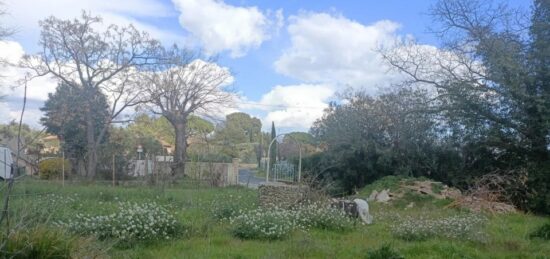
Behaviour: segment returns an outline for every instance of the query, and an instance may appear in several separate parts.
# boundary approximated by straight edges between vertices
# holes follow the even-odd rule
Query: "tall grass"
[[[89,254],[98,253],[98,247],[114,258],[325,258],[364,258],[388,243],[405,258],[545,258],[550,252],[550,242],[539,238],[529,238],[530,232],[546,222],[547,218],[530,215],[519,214],[486,216],[475,214],[486,219],[481,227],[472,227],[473,231],[481,230],[488,237],[482,244],[478,241],[439,235],[420,242],[411,242],[394,235],[392,227],[409,218],[416,219],[442,220],[467,213],[428,201],[424,204],[405,210],[401,207],[374,203],[370,203],[371,214],[377,219],[374,225],[349,224],[343,232],[330,226],[336,226],[341,220],[332,221],[329,217],[312,217],[307,221],[310,226],[305,230],[294,228],[288,235],[276,242],[267,242],[255,239],[242,239],[233,233],[235,225],[227,218],[235,218],[258,209],[256,190],[242,188],[198,188],[189,184],[169,187],[163,191],[159,188],[143,186],[139,187],[116,187],[92,185],[67,185],[63,187],[58,183],[24,181],[16,184],[10,208],[11,225],[20,225],[16,221],[24,222],[22,230],[32,233],[36,227],[60,232],[62,243],[68,241],[71,245],[54,245],[57,238],[50,236],[40,243],[53,242],[42,247],[70,247],[63,254],[71,253],[73,258],[82,258]],[[131,246],[114,246],[111,236],[103,241],[86,234],[75,234],[53,226],[54,222],[75,219],[75,215],[102,216],[120,212],[120,202],[136,204],[154,203],[163,208],[180,224],[185,227],[185,235],[149,242],[139,242]],[[37,243],[29,238],[38,235],[27,235],[19,244]],[[6,229],[0,229],[4,234]]]

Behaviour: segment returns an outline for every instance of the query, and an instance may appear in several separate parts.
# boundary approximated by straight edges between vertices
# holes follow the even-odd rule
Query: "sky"
[[[1,19],[1,23],[15,29],[16,33],[5,42],[0,42],[0,57],[16,63],[23,54],[33,54],[41,50],[38,43],[40,32],[39,21],[51,15],[66,19],[78,17],[83,9],[102,17],[104,24],[133,25],[158,39],[165,45],[177,44],[185,47],[202,49],[206,55],[218,56],[218,65],[229,68],[233,77],[232,87],[237,94],[236,106],[225,112],[243,111],[261,119],[265,131],[269,130],[273,120],[280,132],[307,131],[315,120],[321,117],[329,102],[338,100],[338,93],[348,90],[364,90],[374,95],[383,88],[391,87],[391,83],[399,80],[400,76],[390,70],[376,51],[379,47],[388,47],[405,38],[413,38],[420,44],[438,47],[438,39],[427,31],[433,20],[426,13],[436,0],[349,0],[333,1],[325,0],[309,1],[287,0],[271,1],[261,0],[3,0],[7,15]],[[4,67],[0,94],[5,96],[0,105],[0,123],[5,123],[18,117],[21,107],[23,92],[17,81],[25,72],[13,67]],[[47,93],[55,91],[55,80],[48,78],[38,78],[28,85],[28,111],[25,117],[25,122],[36,128],[40,128],[39,120],[42,115],[39,109],[47,98]],[[510,4],[528,8],[531,0],[509,0]]]

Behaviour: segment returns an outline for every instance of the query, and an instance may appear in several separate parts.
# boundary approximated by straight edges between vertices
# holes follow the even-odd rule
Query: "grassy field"
[[[234,187],[230,188],[198,188],[192,185],[169,188],[163,190],[152,187],[115,187],[92,185],[73,185],[62,187],[57,183],[40,182],[28,180],[16,183],[12,198],[10,218],[13,226],[18,225],[22,228],[30,228],[36,225],[59,229],[57,222],[75,218],[77,214],[106,215],[116,210],[119,203],[125,201],[137,203],[154,202],[169,211],[183,227],[182,235],[166,240],[133,242],[122,245],[115,239],[102,239],[81,237],[75,234],[66,234],[72,238],[86,238],[100,253],[101,257],[124,258],[368,258],[367,253],[388,244],[406,258],[550,258],[550,241],[529,238],[529,233],[550,219],[526,214],[494,215],[475,215],[461,210],[444,208],[448,202],[410,197],[417,205],[407,210],[402,203],[393,205],[371,204],[371,212],[374,217],[374,224],[366,226],[357,223],[357,229],[349,231],[333,231],[316,229],[293,231],[291,235],[281,240],[270,241],[258,240],[242,240],[231,234],[232,225],[228,220],[220,220],[214,216],[218,205],[226,203],[248,209],[256,207],[258,193],[254,190]],[[395,226],[406,219],[415,218],[446,219],[458,215],[482,217],[487,219],[477,232],[464,238],[429,237],[424,240],[408,241],[395,236]]]

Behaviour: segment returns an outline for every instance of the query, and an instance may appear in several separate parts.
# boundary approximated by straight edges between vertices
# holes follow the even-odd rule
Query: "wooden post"
[[[65,162],[65,158],[64,151],[62,151],[62,186],[64,187],[65,171],[65,165],[64,167]]]
[[[112,186],[115,187],[115,180],[116,182],[115,177],[116,170],[115,167],[115,156],[113,153],[112,158]]]

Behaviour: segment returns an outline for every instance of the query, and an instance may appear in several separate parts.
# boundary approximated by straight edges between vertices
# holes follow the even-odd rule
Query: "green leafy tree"
[[[110,116],[108,103],[104,95],[98,91],[94,92],[87,91],[81,88],[72,86],[65,83],[60,83],[57,87],[55,92],[48,95],[48,98],[41,109],[45,116],[41,118],[41,122],[45,127],[47,133],[57,135],[62,141],[62,147],[68,157],[72,157],[76,159],[80,165],[85,161],[87,150],[87,124],[86,117],[82,116],[86,111],[86,107],[81,103],[89,103],[95,107],[91,114],[94,123],[96,138],[100,131],[104,127],[104,123]],[[82,171],[78,172],[82,175],[86,174],[82,166],[76,166]]]
[[[223,139],[224,142],[235,144],[246,143],[259,142],[261,127],[261,121],[257,118],[252,117],[248,114],[240,112],[236,113],[233,113],[226,116],[226,119],[223,125],[217,133],[218,137]]]
[[[436,174],[438,162],[434,157],[434,145],[438,137],[435,119],[432,114],[423,112],[432,109],[427,103],[429,99],[425,91],[405,89],[383,94],[377,97],[370,96],[362,92],[348,93],[345,97],[347,101],[343,104],[332,104],[325,112],[322,118],[316,121],[311,129],[311,133],[325,152],[311,155],[304,163],[304,167],[311,177],[319,179],[333,188],[334,193],[351,193],[354,189],[359,188],[385,175],[426,176],[430,174]],[[303,138],[309,139],[304,135],[300,134]]]
[[[530,26],[526,26],[525,13],[511,8],[504,4],[494,4],[478,0],[455,1],[451,0],[440,0],[433,7],[430,12],[437,24],[434,30],[444,43],[438,53],[408,41],[383,54],[389,64],[408,77],[406,84],[433,88],[433,101],[438,103],[442,115],[452,121],[449,125],[460,145],[477,154],[485,154],[481,160],[472,160],[480,172],[499,170],[503,172],[515,172],[517,178],[528,178],[528,188],[522,197],[515,200],[516,205],[541,212],[550,213],[550,181],[549,148],[550,117],[549,50],[550,2],[543,0],[534,0]],[[468,159],[468,153],[463,153],[464,159]]]

